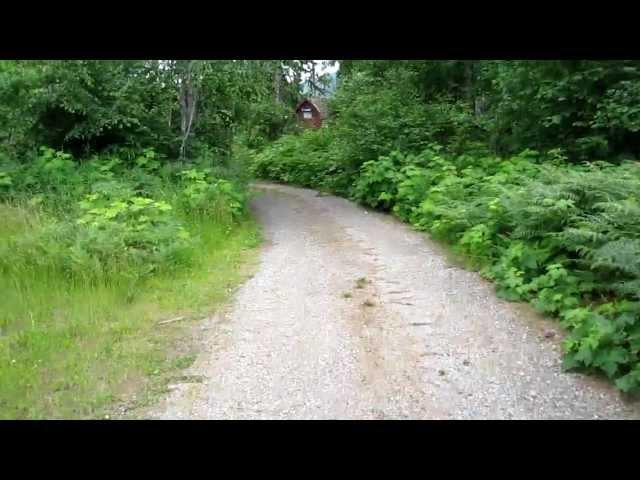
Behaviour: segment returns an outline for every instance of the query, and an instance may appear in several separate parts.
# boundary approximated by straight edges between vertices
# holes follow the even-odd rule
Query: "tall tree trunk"
[[[302,77],[301,74],[301,70],[302,68],[299,61],[295,61],[290,65],[293,70],[293,85],[295,86],[296,90],[295,89],[296,98],[295,100],[297,101],[300,94]]]
[[[194,61],[189,61],[182,73],[180,93],[181,121],[181,127],[182,141],[180,149],[180,158],[183,159],[186,153],[186,148],[189,136],[191,133],[195,116],[197,101],[197,91],[193,77]]]
[[[310,62],[309,60],[310,70],[309,74],[310,89],[311,95],[314,96],[318,94],[316,83],[316,74],[315,65],[313,60],[311,60]]]
[[[282,71],[280,63],[276,62],[274,66],[274,75],[273,79],[274,87],[274,96],[276,104],[280,104],[283,102],[282,97]]]
[[[474,65],[474,61],[465,61],[464,64],[465,89],[465,94],[466,100],[470,105],[474,106],[474,94],[473,83],[474,77],[473,73]]]

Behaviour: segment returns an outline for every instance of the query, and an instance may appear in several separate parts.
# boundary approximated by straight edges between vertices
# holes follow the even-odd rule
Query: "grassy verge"
[[[202,240],[194,267],[176,272],[157,275],[135,285],[122,279],[94,284],[71,282],[61,275],[26,269],[10,275],[0,275],[1,308],[0,319],[0,419],[80,418],[101,418],[113,412],[113,406],[123,402],[148,402],[162,388],[171,372],[189,365],[193,356],[176,354],[176,346],[188,325],[189,321],[158,325],[159,321],[179,316],[199,318],[210,313],[223,303],[246,276],[246,265],[254,258],[259,240],[257,225],[248,218],[230,227],[210,220],[200,220],[190,228],[198,232]],[[39,219],[22,209],[0,205],[0,244],[11,236],[38,228]]]

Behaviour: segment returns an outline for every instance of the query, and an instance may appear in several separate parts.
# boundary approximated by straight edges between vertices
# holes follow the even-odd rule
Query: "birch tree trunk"
[[[274,65],[273,84],[274,82],[274,95],[276,104],[282,104],[282,71],[281,66],[278,61]]]
[[[187,143],[192,130],[197,104],[197,91],[193,76],[194,67],[195,61],[188,61],[182,74],[180,89],[181,125],[182,142],[180,149],[180,158],[184,159],[186,152]]]

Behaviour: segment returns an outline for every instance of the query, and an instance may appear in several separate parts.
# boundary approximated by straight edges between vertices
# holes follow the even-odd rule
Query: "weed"
[[[243,216],[245,198],[230,188],[242,188],[233,181],[207,176],[206,183],[215,186],[216,205],[203,214],[184,205],[184,176],[161,173],[157,157],[148,149],[134,158],[134,168],[123,168],[126,161],[113,157],[96,157],[80,166],[68,155],[44,148],[34,163],[10,170],[11,185],[4,174],[0,194],[0,289],[3,298],[0,319],[0,418],[101,418],[114,405],[133,392],[141,399],[161,391],[168,371],[185,368],[193,361],[192,355],[170,360],[176,341],[188,327],[180,321],[158,328],[158,320],[209,313],[228,297],[230,289],[243,279],[239,266],[249,259],[260,238],[255,224]]]

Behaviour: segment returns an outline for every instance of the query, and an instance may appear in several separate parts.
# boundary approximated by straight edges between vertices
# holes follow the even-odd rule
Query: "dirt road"
[[[389,216],[367,211],[343,199],[318,195],[316,191],[258,183],[259,194],[252,205],[264,229],[265,243],[257,273],[240,288],[227,312],[200,325],[204,349],[187,374],[200,377],[203,382],[176,384],[171,394],[148,414],[147,418],[244,419],[544,419],[640,418],[640,406],[625,401],[604,381],[577,374],[562,373],[560,362],[560,333],[555,322],[542,319],[527,307],[497,300],[492,286],[474,273],[455,267],[436,244]]]

